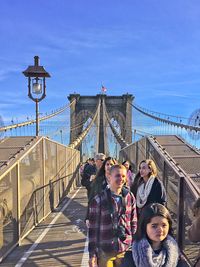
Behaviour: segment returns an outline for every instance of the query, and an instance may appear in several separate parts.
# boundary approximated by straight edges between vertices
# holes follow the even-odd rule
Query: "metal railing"
[[[167,206],[171,213],[174,224],[174,233],[178,243],[181,251],[185,256],[188,261],[188,266],[193,266],[195,260],[198,254],[199,248],[199,244],[192,243],[188,238],[187,232],[189,227],[192,223],[193,217],[192,210],[192,206],[197,199],[200,195],[200,189],[195,183],[181,168],[165,150],[155,141],[153,137],[144,137],[139,141],[132,144],[124,148],[120,152],[120,161],[129,160],[133,167],[134,171],[136,174],[139,163],[143,160],[148,158],[154,160],[157,166],[158,170],[158,176],[163,182],[166,189],[167,195]]]
[[[36,123],[36,119],[31,119],[33,120],[23,121],[25,122],[16,123],[14,124],[1,127],[0,128],[0,132],[6,132],[6,131],[21,127],[22,127]],[[69,104],[65,105],[65,106],[58,109],[54,111],[52,111],[52,113],[46,115],[39,118],[39,122],[47,120],[58,115],[62,113],[67,109],[73,104],[75,100],[73,101]]]
[[[6,172],[0,176],[0,262],[16,245],[20,243],[23,238],[55,208],[71,189],[74,189],[79,182],[79,175],[78,168],[80,160],[80,153],[76,150],[52,141],[44,137],[40,137],[37,142],[24,153],[19,159],[14,162],[10,168],[6,169]]]

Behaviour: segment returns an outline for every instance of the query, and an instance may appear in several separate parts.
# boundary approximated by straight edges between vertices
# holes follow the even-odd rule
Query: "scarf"
[[[142,183],[139,187],[137,192],[136,199],[137,207],[140,208],[141,208],[146,204],[148,196],[149,196],[152,186],[154,182],[155,178],[156,177],[153,176],[149,177],[149,178],[146,183]]]
[[[132,251],[133,259],[135,263],[136,267],[176,267],[178,263],[179,253],[178,246],[176,242],[172,237],[168,235],[166,239],[163,241],[162,246],[162,250],[157,254],[155,253],[150,244],[146,238],[144,238],[139,241],[137,241],[133,242]]]

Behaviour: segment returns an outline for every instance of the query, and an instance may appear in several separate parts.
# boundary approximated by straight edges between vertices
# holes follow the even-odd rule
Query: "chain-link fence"
[[[64,146],[45,138],[40,138],[38,142],[27,150],[6,172],[0,176],[0,261],[42,220],[55,208],[57,207],[59,203],[68,192],[79,184],[79,173],[78,168],[80,160],[80,155],[79,151]]]

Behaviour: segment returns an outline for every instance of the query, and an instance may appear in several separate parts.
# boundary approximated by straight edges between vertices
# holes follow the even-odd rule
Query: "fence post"
[[[180,250],[182,251],[184,247],[184,235],[185,237],[184,228],[184,188],[184,177],[179,177],[178,188],[178,200],[177,207],[178,205],[177,216],[177,239]]]
[[[146,158],[147,160],[149,157],[149,142],[147,138],[145,138],[145,148],[146,152],[145,150],[146,154],[145,152]]]
[[[163,182],[165,189],[167,189],[167,185],[166,172],[166,163],[164,159],[163,170],[163,175],[162,179],[163,177]]]
[[[138,140],[136,143],[136,153],[135,158],[136,160],[135,159],[136,165],[136,171],[138,167]]]
[[[20,190],[20,169],[19,165],[20,163],[18,160],[17,167],[17,207],[18,221],[17,219],[18,223],[18,241],[20,246],[21,244],[21,237],[20,239],[21,231],[21,227],[20,218],[21,212],[21,208],[20,201],[21,203],[20,195],[21,197]]]
[[[37,199],[36,192],[37,192],[36,190],[33,194],[33,202],[34,200],[33,207],[34,221],[34,222],[35,227],[38,223],[38,218],[37,203]]]
[[[55,211],[54,210],[54,186],[51,180],[49,180],[49,200],[51,212]]]
[[[46,172],[45,165],[45,157],[46,149],[45,151],[46,141],[44,137],[42,140],[42,154],[43,170],[43,174],[42,172],[43,178],[43,185],[45,185],[46,181],[45,183],[46,178],[45,180],[46,173],[44,172]],[[45,195],[45,190],[46,190],[44,186],[43,191],[43,218],[46,214]]]

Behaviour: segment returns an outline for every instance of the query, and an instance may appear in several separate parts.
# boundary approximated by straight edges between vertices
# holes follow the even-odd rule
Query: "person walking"
[[[94,164],[94,160],[93,158],[89,158],[86,163],[83,170],[82,174],[81,185],[86,187],[87,191],[87,195],[89,198],[90,190],[91,182],[90,177],[96,173],[96,168]]]
[[[89,245],[88,247],[90,260],[89,261],[89,267],[95,267],[120,266],[124,253],[131,245],[133,241],[133,237],[136,231],[137,225],[136,203],[133,194],[126,188],[124,186],[127,174],[126,169],[123,165],[113,165],[110,170],[109,187],[105,188],[102,192],[93,198],[89,206]]]
[[[103,162],[97,174],[93,180],[90,187],[90,193],[88,197],[88,206],[86,214],[85,223],[86,221],[86,226],[89,227],[89,221],[88,217],[89,207],[91,200],[98,194],[99,194],[108,186],[110,173],[110,168],[116,163],[115,159],[111,157],[107,157]]]
[[[103,153],[100,153],[96,154],[94,158],[96,170],[95,173],[90,176],[90,182],[92,182],[95,178],[97,174],[101,168],[103,164],[104,160],[105,162],[106,157]]]
[[[137,183],[137,189],[135,189],[136,195],[136,203],[138,210],[139,214],[140,213],[142,208],[143,208],[149,204],[154,203],[159,203],[163,205],[165,205],[166,201],[166,191],[163,184],[161,180],[158,179],[157,174],[157,169],[155,164],[153,160],[148,159],[141,161],[141,162],[139,166],[139,174],[140,176]],[[136,177],[138,177],[137,174]]]
[[[115,159],[111,157],[107,157],[103,162],[103,163],[91,185],[91,189],[89,197],[89,202],[98,194],[102,192],[102,190],[104,190],[109,183],[110,169],[111,167],[117,163]]]
[[[166,207],[158,203],[154,203],[147,206],[142,210],[137,231],[135,237],[135,239],[132,245],[132,253],[126,254],[124,258],[120,267],[173,267],[184,266],[182,259],[180,257],[178,245],[173,237],[172,224],[172,220],[169,212]]]
[[[97,171],[98,172],[100,168],[101,168],[103,163],[106,158],[105,154],[101,153],[97,153],[99,154],[96,154],[94,158]]]

